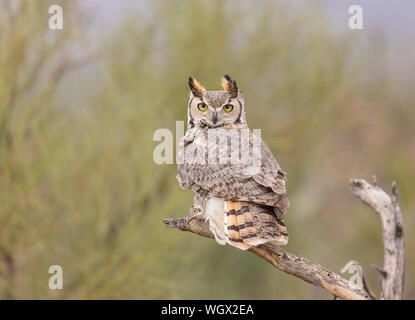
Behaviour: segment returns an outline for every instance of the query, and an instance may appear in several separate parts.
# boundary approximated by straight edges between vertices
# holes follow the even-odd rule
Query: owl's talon
[[[190,216],[186,217],[186,223],[188,223],[194,219],[202,215],[202,212],[200,208],[195,207],[195,205],[192,205],[190,209],[189,215]]]
[[[202,215],[202,212],[200,212],[194,215],[190,216],[187,217],[187,223],[191,222],[192,220]]]

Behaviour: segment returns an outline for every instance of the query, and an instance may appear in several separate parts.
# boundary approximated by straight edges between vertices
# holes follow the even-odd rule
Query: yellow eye
[[[227,106],[226,104],[223,108],[224,111],[228,113],[232,111],[233,110],[233,106],[229,104]]]
[[[208,107],[207,106],[207,105],[203,103],[199,103],[198,105],[198,109],[201,111],[206,111]]]

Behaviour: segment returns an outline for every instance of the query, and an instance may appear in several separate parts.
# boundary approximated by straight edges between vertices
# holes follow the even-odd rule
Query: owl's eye
[[[224,111],[228,113],[232,111],[233,110],[233,106],[229,104],[227,106],[226,104],[223,108]]]
[[[208,107],[207,106],[207,105],[203,103],[199,103],[198,105],[198,109],[201,111],[206,111]]]

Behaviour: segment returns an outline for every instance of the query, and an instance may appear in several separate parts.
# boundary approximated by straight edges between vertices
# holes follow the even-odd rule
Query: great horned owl
[[[227,243],[237,248],[245,250],[251,247],[269,242],[281,245],[287,244],[288,240],[287,230],[283,220],[289,206],[285,185],[286,181],[285,174],[264,142],[250,131],[245,119],[244,100],[236,82],[226,75],[222,79],[223,91],[207,91],[195,78],[189,77],[190,97],[188,104],[188,127],[185,135],[180,142],[178,173],[177,177],[181,187],[194,191],[194,203],[191,208],[189,218],[202,217],[209,223],[210,230],[214,235],[217,242],[223,245]],[[244,151],[233,142],[243,143],[243,130],[248,131],[247,139],[250,152],[259,155],[260,163],[251,171],[252,163],[241,160]],[[220,139],[221,135],[226,135],[226,139]],[[260,143],[254,148],[255,141]],[[241,153],[237,160],[234,156]]]

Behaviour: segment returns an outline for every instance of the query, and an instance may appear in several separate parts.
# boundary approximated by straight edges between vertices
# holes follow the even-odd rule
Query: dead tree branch
[[[381,219],[384,250],[384,263],[383,268],[376,267],[382,276],[382,284],[381,299],[388,300],[399,300],[403,298],[405,267],[405,255],[403,227],[403,223],[402,216],[398,202],[398,193],[395,182],[392,186],[392,195],[390,196],[381,189],[376,186],[375,179],[372,184],[360,179],[352,179],[350,182],[350,187],[353,193],[361,199],[365,203],[374,209]]]
[[[303,280],[311,284],[324,289],[336,297],[348,300],[368,300],[376,298],[372,292],[368,293],[368,287],[366,281],[364,281],[364,288],[361,289],[341,276],[320,265],[286,251],[277,246],[268,243],[259,246],[250,248],[249,251],[264,259],[280,270]],[[382,299],[399,298],[397,293],[401,293],[402,298],[403,280],[394,279],[396,278],[403,279],[403,242],[402,221],[397,201],[388,203],[380,202],[383,206],[387,205],[387,209],[394,213],[394,220],[390,217],[384,221],[388,224],[390,219],[395,224],[400,226],[397,232],[402,242],[402,244],[394,242],[393,246],[387,245],[388,254],[385,252],[385,271],[388,275],[384,277],[382,288],[385,288],[385,293],[382,289]],[[164,219],[164,224],[168,227],[190,232],[213,239],[214,237],[210,232],[208,224],[201,218],[189,219],[186,217],[182,218],[168,218]],[[353,179],[351,183],[352,190],[356,195],[360,188],[358,185],[367,187],[364,180]],[[377,198],[373,201],[372,197],[363,196],[362,200],[366,203],[373,203],[378,209],[377,201],[387,201],[382,198]],[[377,196],[382,192],[392,201],[382,190],[374,186],[370,185],[371,190],[376,188]],[[392,235],[387,233],[387,240]],[[376,212],[384,212],[383,208]],[[384,242],[385,240],[385,229],[384,231]],[[365,194],[364,191],[358,194]],[[391,256],[394,257],[391,262]],[[394,235],[394,239],[398,236]],[[397,276],[394,272],[398,272]]]
[[[250,248],[249,251],[259,256],[267,261],[283,272],[293,275],[309,283],[322,288],[326,290],[335,296],[340,298],[349,300],[354,299],[363,300],[370,299],[370,296],[364,291],[354,286],[341,276],[318,264],[312,262],[302,257],[297,256],[286,251],[272,244],[266,244]],[[183,231],[188,231],[206,237],[214,239],[214,237],[210,232],[208,225],[203,219],[194,219],[189,222],[187,218],[168,218],[163,220],[167,227],[179,229]]]

